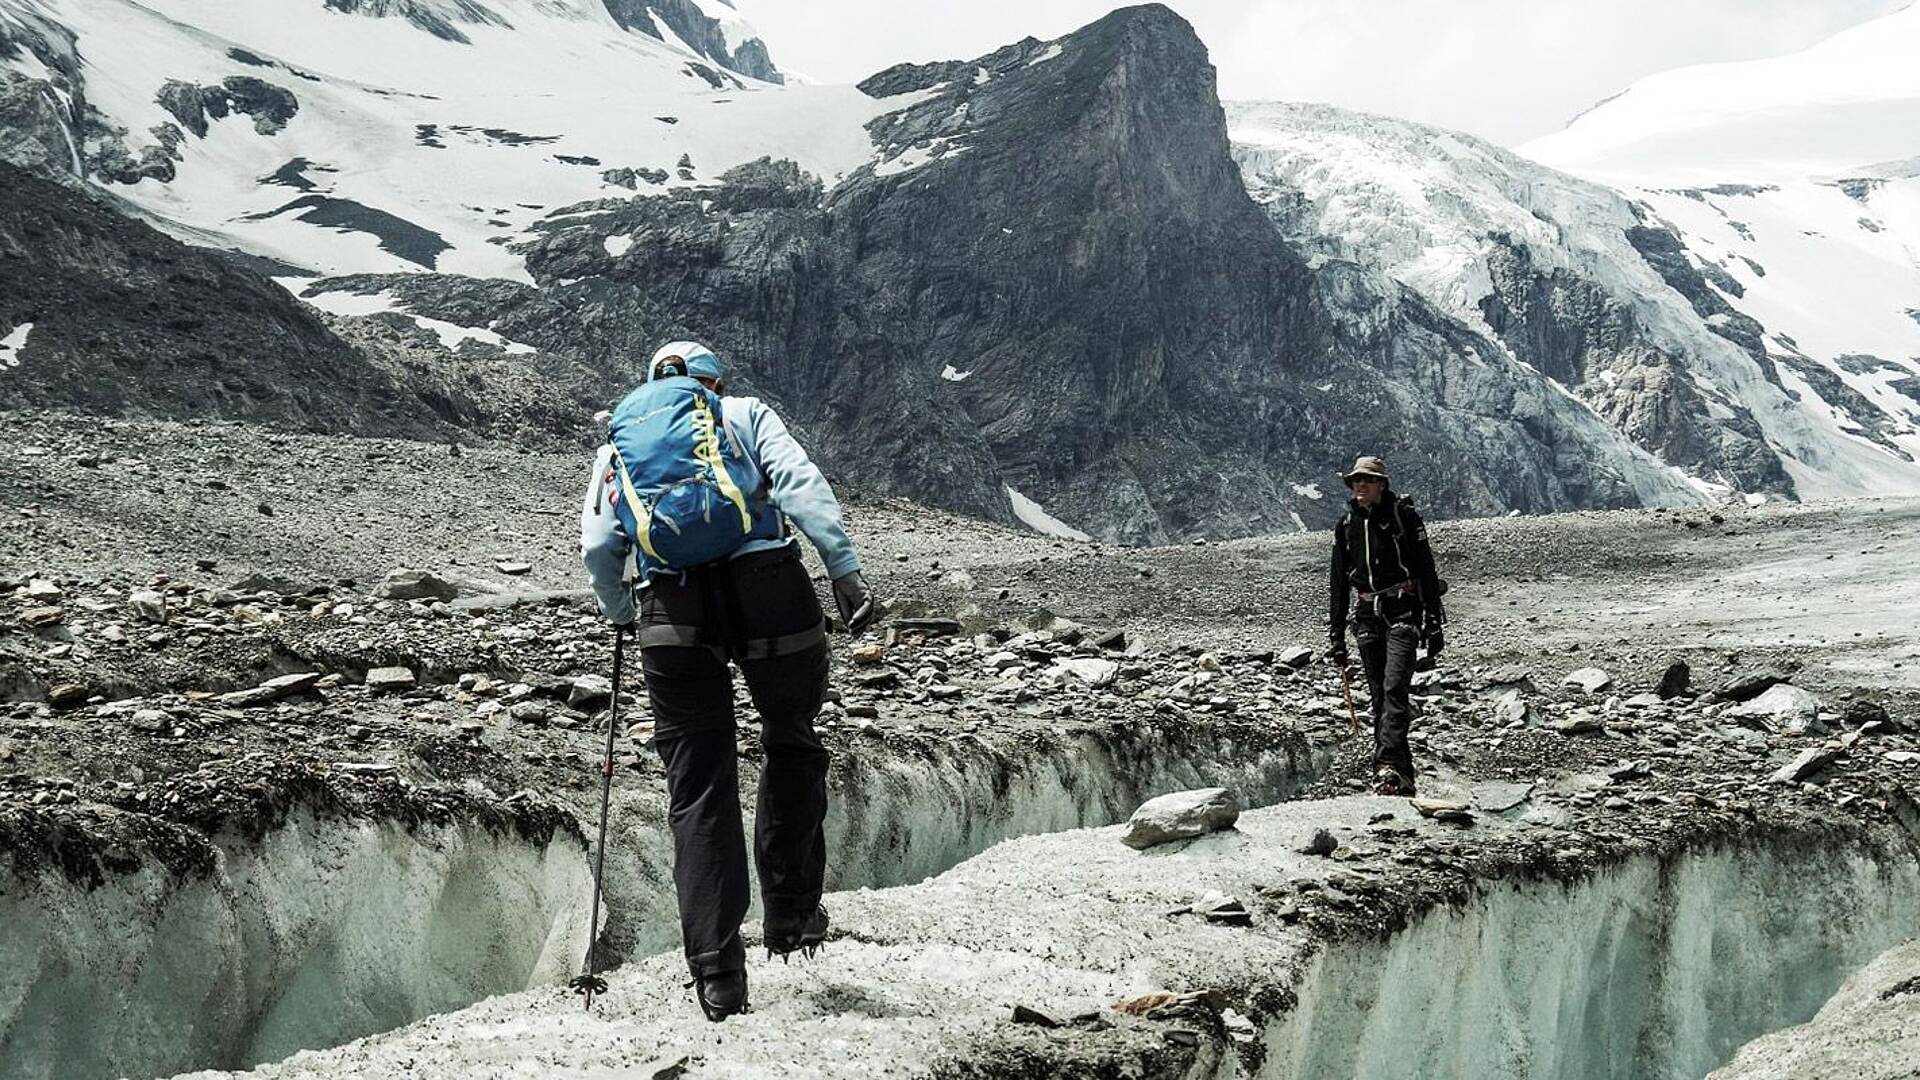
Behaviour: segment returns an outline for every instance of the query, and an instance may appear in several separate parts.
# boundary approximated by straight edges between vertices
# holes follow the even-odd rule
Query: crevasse
[[[1406,1078],[1699,1078],[1758,1035],[1811,1018],[1851,972],[1920,927],[1920,863],[1864,847],[1775,838],[1662,858],[1639,857],[1576,884],[1500,885],[1461,909],[1435,912],[1388,940],[1331,944],[1310,963],[1298,987],[1298,1006],[1266,1027],[1263,1076]]]

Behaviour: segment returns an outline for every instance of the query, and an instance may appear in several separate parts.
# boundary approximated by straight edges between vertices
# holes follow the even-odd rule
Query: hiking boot
[[[1386,796],[1404,796],[1411,797],[1415,791],[1415,786],[1412,781],[1404,777],[1391,767],[1383,766],[1376,772],[1375,794]]]
[[[744,970],[705,976],[695,976],[694,986],[700,1007],[709,1021],[719,1022],[732,1015],[749,1011],[747,996],[747,979]]]
[[[812,912],[804,916],[766,917],[763,926],[763,934],[769,957],[776,955],[786,959],[795,951],[802,951],[809,959],[820,948],[829,925],[829,916],[824,906],[817,905]]]

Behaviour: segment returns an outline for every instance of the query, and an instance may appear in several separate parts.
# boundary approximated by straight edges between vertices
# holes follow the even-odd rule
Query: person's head
[[[1357,459],[1353,468],[1343,477],[1358,505],[1369,508],[1378,504],[1388,485],[1388,473],[1383,459],[1375,456],[1362,456]]]
[[[725,384],[721,362],[714,352],[698,342],[682,340],[668,343],[657,350],[649,364],[646,381],[674,376],[685,376],[694,378],[716,393],[723,393]]]

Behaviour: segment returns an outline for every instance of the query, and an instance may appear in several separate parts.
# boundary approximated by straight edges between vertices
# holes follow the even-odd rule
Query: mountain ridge
[[[1346,226],[1308,172],[1260,177],[1219,99],[1205,46],[1170,9],[1128,7],[1051,42],[1029,38],[970,60],[894,66],[853,87],[745,87],[718,93],[672,53],[626,33],[633,112],[673,109],[629,125],[654,158],[599,156],[611,127],[568,111],[605,90],[578,81],[544,102],[507,95],[482,123],[451,122],[474,73],[423,65],[404,89],[359,81],[386,69],[379,49],[347,58],[279,36],[237,45],[231,10],[178,40],[192,63],[92,75],[120,116],[164,117],[180,154],[174,179],[104,186],[176,234],[273,258],[286,286],[351,329],[372,319],[446,353],[453,371],[467,349],[566,362],[568,393],[614,394],[661,338],[697,336],[723,351],[737,388],[773,400],[833,471],[869,489],[1007,521],[1022,516],[1111,540],[1143,543],[1313,527],[1338,514],[1337,474],[1357,451],[1391,449],[1398,481],[1440,516],[1792,496],[1825,469],[1844,484],[1857,440],[1798,410],[1832,405],[1723,294],[1721,268],[1700,263],[1642,203],[1524,168],[1431,129],[1381,127],[1340,181],[1430,182],[1482,201],[1459,221],[1397,210],[1403,229]],[[437,40],[397,18],[353,15],[382,41]],[[230,77],[233,64],[286,82],[293,104]],[[342,142],[341,114],[372,124],[359,147]],[[58,89],[53,78],[26,79],[15,55],[10,85]],[[469,37],[508,32],[483,21]]]

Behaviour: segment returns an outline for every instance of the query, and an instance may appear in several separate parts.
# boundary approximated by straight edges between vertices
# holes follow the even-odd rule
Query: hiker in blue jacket
[[[581,516],[581,550],[603,615],[636,636],[655,728],[653,741],[666,773],[675,880],[685,951],[703,1012],[713,1021],[748,1009],[742,924],[749,906],[748,872],[739,795],[731,662],[739,667],[761,721],[764,752],[755,821],[754,854],[760,880],[765,944],[771,954],[811,953],[824,938],[829,918],[823,906],[828,754],[814,728],[830,670],[826,620],[788,522],[804,533],[821,556],[845,630],[857,634],[877,611],[830,486],[772,409],[753,397],[725,397],[720,358],[697,342],[675,341],[656,352],[644,382],[616,410],[589,480]]]

